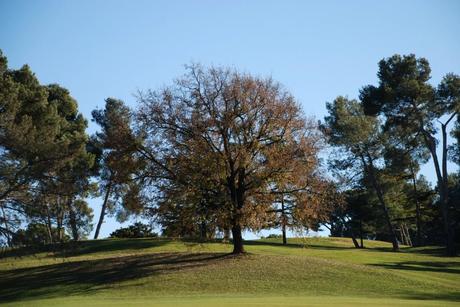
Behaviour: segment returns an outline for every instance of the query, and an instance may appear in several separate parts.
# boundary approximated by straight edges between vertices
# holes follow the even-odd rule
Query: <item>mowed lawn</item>
[[[366,241],[367,248],[362,250],[353,249],[351,240],[346,238],[289,239],[289,245],[283,247],[279,239],[246,241],[247,255],[235,257],[229,254],[232,248],[230,244],[216,243],[201,243],[164,239],[128,239],[88,241],[68,246],[61,252],[26,253],[26,251],[4,252],[0,261],[0,303],[10,305],[41,306],[127,306],[131,305],[156,306],[307,306],[330,305],[357,306],[433,306],[460,305],[460,257],[443,257],[440,248],[404,248],[398,253],[391,252],[389,243]]]

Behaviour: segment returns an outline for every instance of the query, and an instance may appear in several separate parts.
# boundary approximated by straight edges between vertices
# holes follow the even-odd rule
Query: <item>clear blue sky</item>
[[[67,88],[78,102],[82,113],[89,119],[91,110],[103,106],[105,97],[117,97],[135,107],[133,94],[139,89],[158,88],[183,73],[183,65],[192,62],[231,66],[256,75],[270,75],[285,85],[303,105],[306,114],[321,119],[325,114],[325,102],[333,100],[337,95],[347,95],[354,99],[363,85],[376,82],[377,61],[397,53],[404,54],[411,53],[428,58],[432,67],[433,83],[437,83],[446,72],[460,73],[460,1],[243,1],[101,1],[46,1],[0,0],[0,47],[8,58],[10,67],[18,68],[27,62],[43,84],[58,83]],[[102,235],[106,236],[118,225],[112,219],[103,226]],[[99,214],[99,201],[94,199],[95,219]],[[431,179],[431,164],[423,169]],[[90,122],[89,133],[96,129]]]

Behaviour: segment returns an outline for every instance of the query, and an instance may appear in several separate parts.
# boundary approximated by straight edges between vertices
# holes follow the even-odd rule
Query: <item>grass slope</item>
[[[135,239],[86,241],[73,246],[68,246],[61,252],[31,253],[25,250],[5,253],[0,261],[0,303],[15,305],[77,306],[86,305],[108,306],[121,305],[183,306],[187,305],[206,306],[288,306],[323,305],[364,306],[368,305],[385,306],[390,305],[413,306],[460,305],[460,259],[443,257],[438,248],[404,248],[402,252],[392,253],[388,243],[367,241],[368,248],[361,250],[352,248],[350,240],[345,238],[310,238],[306,239],[290,239],[290,245],[282,246],[279,240],[246,241],[247,255],[236,257],[229,254],[232,245],[219,243],[201,243],[163,239]]]

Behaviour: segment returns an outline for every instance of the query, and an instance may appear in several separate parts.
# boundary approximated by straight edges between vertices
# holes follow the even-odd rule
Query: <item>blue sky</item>
[[[122,99],[131,106],[135,106],[134,94],[137,90],[154,89],[168,84],[184,72],[183,65],[192,62],[230,66],[256,75],[271,76],[285,85],[297,98],[304,108],[306,114],[321,119],[325,114],[325,101],[332,101],[337,95],[347,95],[354,99],[363,85],[376,82],[377,61],[397,53],[404,54],[413,53],[430,61],[432,69],[432,80],[435,84],[448,72],[460,73],[460,1],[232,1],[105,1],[99,0],[65,1],[0,0],[0,47],[8,58],[10,67],[18,68],[27,62],[43,84],[58,83],[67,88],[78,102],[81,111],[89,120],[91,110],[103,106],[105,97],[114,97]],[[103,226],[102,236],[108,235],[118,224],[111,219]],[[430,164],[422,168],[429,178],[433,178]],[[92,200],[97,219],[100,200]],[[89,132],[94,132],[95,127],[90,123]]]

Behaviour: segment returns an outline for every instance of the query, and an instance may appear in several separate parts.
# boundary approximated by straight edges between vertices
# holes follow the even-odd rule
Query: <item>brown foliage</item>
[[[140,95],[141,108],[138,113],[139,127],[146,137],[146,145],[141,152],[149,162],[149,178],[159,194],[160,211],[165,204],[171,205],[194,206],[190,214],[196,214],[203,211],[214,216],[219,227],[224,228],[230,226],[233,234],[235,253],[242,252],[241,230],[245,228],[256,229],[267,227],[274,218],[273,209],[275,192],[281,189],[289,190],[297,199],[298,206],[296,215],[303,218],[307,215],[317,218],[320,200],[316,195],[322,181],[318,173],[318,154],[321,138],[313,122],[306,119],[294,97],[271,79],[257,78],[228,69],[214,68],[206,69],[196,65],[188,67],[188,73],[173,86],[160,92],[150,92]]]

